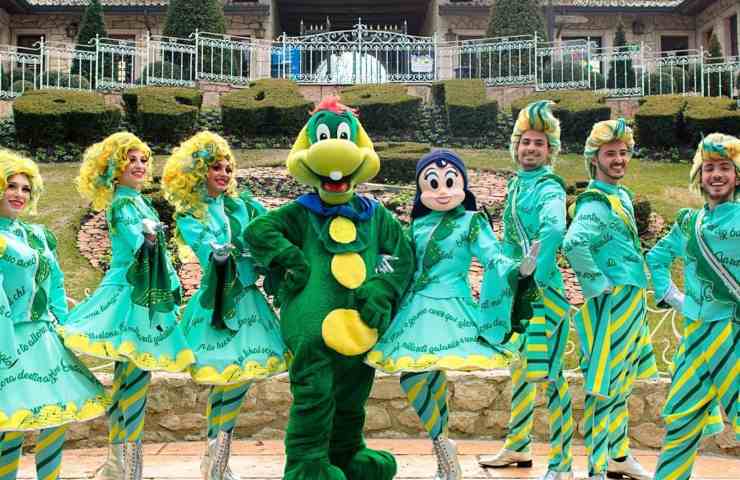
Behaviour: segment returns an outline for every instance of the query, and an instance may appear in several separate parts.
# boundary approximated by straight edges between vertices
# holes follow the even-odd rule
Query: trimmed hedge
[[[250,83],[248,89],[239,90],[225,95],[221,97],[222,117],[222,123],[226,133],[240,135],[255,135],[259,136],[276,135],[284,135],[295,136],[303,128],[309,117],[309,113],[313,108],[313,103],[303,97],[295,83],[287,80],[278,80],[268,79]]]
[[[37,146],[54,145],[64,142],[71,142],[81,144],[89,144],[101,139],[118,127],[121,120],[121,111],[117,107],[105,104],[103,95],[97,93],[54,89],[28,91],[13,103],[13,108],[17,138],[21,142]]]
[[[541,100],[550,100],[556,103],[553,113],[561,121],[561,141],[565,143],[580,147],[583,145],[589,134],[594,123],[611,119],[611,108],[605,102],[605,96],[586,91],[574,91],[562,92],[554,91],[552,92],[543,92],[532,94],[514,101],[511,106],[513,118],[516,119],[520,111],[530,103]]]
[[[678,95],[657,95],[645,97],[639,101],[640,107],[635,115],[636,137],[636,142],[638,146],[652,147],[673,146],[683,142],[681,133],[683,122],[683,114],[686,104],[686,97]]]
[[[403,131],[410,131],[414,129],[422,99],[408,94],[405,85],[385,84],[383,85],[362,85],[350,87],[340,91],[340,101],[344,104],[358,109],[360,121],[372,138],[374,133],[387,133]]]
[[[375,149],[380,157],[381,163],[380,171],[373,181],[383,183],[414,183],[416,163],[422,156],[430,151],[431,147],[427,144],[409,142],[403,143],[387,143],[381,142],[375,145]]]
[[[128,115],[136,127],[137,132],[146,140],[160,142],[178,142],[193,132],[197,126],[198,115],[202,102],[202,94],[196,89],[165,87],[145,87],[125,90],[122,94]]]
[[[690,141],[692,145],[698,144],[702,137],[714,132],[718,132],[733,135],[737,135],[740,130],[740,113],[734,100],[723,97],[688,97],[686,103],[686,109],[684,113],[686,136]]]
[[[638,145],[649,147],[695,146],[702,137],[714,132],[719,132],[734,135],[740,130],[740,114],[734,101],[724,97],[707,97],[668,95],[646,97],[640,101],[640,108],[635,116]]]
[[[477,137],[491,134],[495,131],[497,122],[498,105],[496,101],[487,99],[485,85],[482,80],[448,80],[432,84],[432,93],[437,104],[445,106],[450,130],[452,136],[461,137]]]

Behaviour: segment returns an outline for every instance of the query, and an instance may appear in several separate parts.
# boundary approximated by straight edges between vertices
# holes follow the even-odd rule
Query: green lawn
[[[48,225],[56,234],[59,240],[59,253],[69,295],[78,300],[97,286],[101,276],[79,253],[76,247],[76,236],[80,220],[86,211],[86,205],[76,192],[74,181],[79,164],[41,164],[41,171],[46,183],[46,191],[40,202],[39,215],[31,220]],[[635,192],[648,198],[656,211],[668,221],[672,220],[679,208],[689,205],[700,205],[699,201],[689,193],[686,187],[689,168],[687,164],[672,164],[641,161],[636,159],[631,163],[625,184]],[[469,168],[493,170],[514,169],[508,153],[502,150],[458,150]],[[289,150],[240,150],[235,152],[238,157],[238,163],[241,168],[256,166],[282,166]],[[555,170],[569,183],[586,179],[582,157],[575,155],[563,155]],[[655,333],[654,344],[659,358],[668,341],[670,354],[674,351],[675,340],[669,321]],[[155,172],[160,173],[165,157],[159,155],[155,160]],[[661,318],[657,315],[650,315],[649,322],[654,327]],[[661,357],[658,367],[665,372],[666,366]],[[574,355],[568,361],[569,367],[575,366]],[[677,274],[677,283],[683,283]]]

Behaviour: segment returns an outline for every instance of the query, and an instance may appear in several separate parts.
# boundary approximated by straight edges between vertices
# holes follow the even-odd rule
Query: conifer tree
[[[630,89],[636,87],[636,74],[634,69],[632,60],[629,56],[621,57],[620,54],[626,55],[629,50],[626,40],[623,23],[619,22],[614,39],[614,52],[617,56],[617,60],[610,61],[606,67],[608,71],[607,87],[610,89]]]
[[[99,37],[103,38],[107,36],[102,6],[99,0],[90,0],[83,15],[77,38],[76,50],[95,52],[94,38]],[[97,73],[94,69],[96,65],[91,65],[91,61],[78,59],[73,62],[71,70],[71,74],[81,74],[90,80],[94,80]],[[106,65],[101,55],[98,59],[98,64]],[[109,65],[105,70],[110,73],[111,68]]]
[[[487,31],[487,37],[509,37],[531,35],[536,34],[539,42],[547,41],[545,26],[540,6],[536,0],[495,0],[491,7]],[[530,75],[533,71],[534,66],[531,61],[533,57],[533,52],[523,49],[512,49],[511,55],[481,54],[480,65],[484,66],[486,70],[481,72],[473,71],[473,75],[487,78]],[[473,62],[471,69],[477,68],[478,62]]]
[[[201,32],[206,32],[220,34],[225,33],[225,18],[223,10],[223,4],[218,0],[170,0],[168,4],[167,14],[163,31],[164,35],[173,37],[186,38],[197,30]]]
[[[528,35],[532,35],[536,32],[540,40],[547,41],[545,25],[539,2],[532,0],[496,0],[492,3],[487,31],[487,36],[492,37]]]

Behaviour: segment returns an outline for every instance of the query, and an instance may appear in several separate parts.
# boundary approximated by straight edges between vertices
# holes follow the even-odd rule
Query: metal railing
[[[86,90],[122,89],[140,85],[195,87],[197,82],[209,82],[240,86],[261,78],[289,79],[301,84],[425,83],[449,79],[481,79],[489,86],[532,86],[538,91],[581,89],[594,91],[612,97],[629,97],[664,94],[737,96],[736,78],[740,69],[740,58],[709,58],[703,49],[656,53],[642,43],[619,47],[600,47],[588,41],[546,42],[536,36],[503,37],[440,43],[436,34],[430,37],[412,36],[393,28],[371,29],[360,21],[351,30],[328,31],[295,37],[283,35],[275,41],[199,32],[186,39],[146,35],[140,42],[97,37],[86,46],[40,42],[31,48],[0,45],[0,98],[9,99],[22,94],[28,88],[60,88]]]
[[[391,30],[372,30],[360,22],[352,30],[333,31],[297,37],[291,37],[283,34],[274,45],[272,53],[272,77],[290,79],[302,83],[341,84],[355,84],[401,82],[407,83],[435,81],[436,63],[436,36],[424,37],[410,35]]]

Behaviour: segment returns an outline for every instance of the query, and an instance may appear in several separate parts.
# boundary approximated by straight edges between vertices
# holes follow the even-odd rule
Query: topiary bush
[[[36,146],[53,145],[67,141],[82,144],[90,144],[103,138],[117,128],[121,120],[121,112],[119,108],[105,104],[103,95],[97,93],[54,89],[45,89],[28,92],[16,100],[13,105],[16,133],[18,141]]]
[[[692,145],[697,144],[703,136],[716,132],[735,135],[740,131],[740,112],[735,101],[724,97],[687,97],[684,115],[686,136]]]
[[[483,80],[450,80],[433,83],[432,92],[436,102],[445,106],[449,127],[452,136],[461,137],[475,137],[487,135],[494,133],[497,122],[498,105],[496,101],[487,98],[485,85]]]
[[[683,126],[683,113],[686,103],[686,97],[678,95],[657,95],[645,97],[639,101],[640,106],[635,115],[636,135],[636,142],[639,146],[652,147],[674,146],[683,142],[681,133]]]
[[[605,103],[605,96],[596,94],[589,91],[552,91],[532,94],[514,101],[511,106],[513,118],[517,117],[520,110],[532,102],[542,100],[550,100],[556,103],[553,112],[560,121],[561,125],[561,141],[581,148],[589,134],[594,123],[605,120],[609,120],[611,116],[611,108]]]
[[[397,184],[407,184],[415,182],[415,170],[417,161],[425,154],[431,150],[430,145],[411,142],[403,142],[401,143],[379,143],[374,146],[381,160],[381,167],[378,175],[374,178],[374,182]]]
[[[225,132],[229,134],[266,136],[271,135],[288,135],[295,136],[303,127],[309,117],[309,113],[313,108],[313,103],[303,97],[295,83],[288,80],[275,80],[269,79],[250,83],[249,88],[232,92],[222,96],[221,101],[222,122]]]
[[[412,131],[415,127],[422,99],[408,94],[404,85],[385,84],[383,85],[362,85],[346,88],[340,91],[340,101],[344,104],[357,109],[363,126],[369,133],[371,137],[376,133],[403,132]]]
[[[141,87],[127,90],[122,94],[128,116],[136,128],[138,134],[148,141],[165,142],[177,142],[191,134],[197,128],[198,115],[202,102],[202,95],[198,89],[167,87]]]

